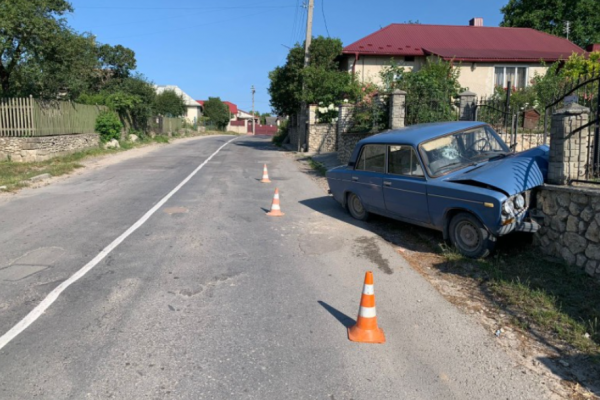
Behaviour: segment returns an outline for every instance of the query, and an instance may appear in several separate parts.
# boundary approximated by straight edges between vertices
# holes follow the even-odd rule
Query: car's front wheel
[[[349,193],[347,197],[347,206],[350,213],[355,219],[364,221],[368,218],[369,214],[364,207],[360,199],[357,195],[353,193]]]
[[[452,243],[458,250],[462,254],[470,258],[481,258],[486,257],[491,254],[495,246],[497,238],[492,234],[480,223],[478,219],[471,214],[465,212],[461,212],[453,217],[450,222],[449,229],[450,238]]]

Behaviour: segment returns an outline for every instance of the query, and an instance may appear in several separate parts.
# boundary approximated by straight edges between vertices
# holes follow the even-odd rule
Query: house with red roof
[[[436,56],[444,60],[453,62],[460,71],[460,84],[480,96],[492,95],[496,86],[507,87],[509,81],[512,87],[525,88],[536,74],[544,74],[547,68],[546,64],[566,59],[573,53],[584,54],[585,50],[565,39],[529,28],[484,27],[482,18],[473,18],[468,25],[462,26],[407,24],[391,24],[343,48],[343,68],[355,74],[360,82],[381,83],[380,72],[390,64],[391,59],[408,70],[418,70],[425,62],[427,56]]]

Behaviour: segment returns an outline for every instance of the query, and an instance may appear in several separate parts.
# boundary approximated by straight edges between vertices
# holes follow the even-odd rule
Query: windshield
[[[423,161],[427,170],[432,177],[440,176],[455,170],[459,169],[485,161],[491,158],[508,154],[510,150],[494,131],[491,127],[486,125],[454,133],[422,143],[419,147]]]

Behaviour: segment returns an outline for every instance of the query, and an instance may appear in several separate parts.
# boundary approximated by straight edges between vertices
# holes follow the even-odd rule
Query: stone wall
[[[373,133],[343,133],[338,136],[338,159],[341,164],[346,165],[348,162],[357,143],[361,140],[365,138],[373,135]]]
[[[569,264],[581,267],[590,275],[600,280],[600,190],[596,189],[546,185],[537,192],[537,210],[533,211],[543,217],[542,227],[535,237],[535,242],[545,254],[562,259]]]
[[[43,161],[55,157],[69,154],[90,148],[99,146],[99,134],[95,133],[89,134],[82,134],[36,137],[0,137],[0,160],[5,160],[9,159],[16,162],[28,162]]]
[[[311,152],[322,153],[335,152],[337,149],[337,128],[336,124],[333,123],[329,124],[322,124],[308,125],[308,151]]]

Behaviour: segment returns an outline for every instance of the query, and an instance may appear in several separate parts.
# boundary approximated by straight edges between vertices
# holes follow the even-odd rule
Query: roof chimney
[[[586,47],[586,51],[591,52],[596,51],[600,51],[600,44],[590,44]]]
[[[483,18],[473,18],[469,21],[469,25],[472,26],[483,26]]]

